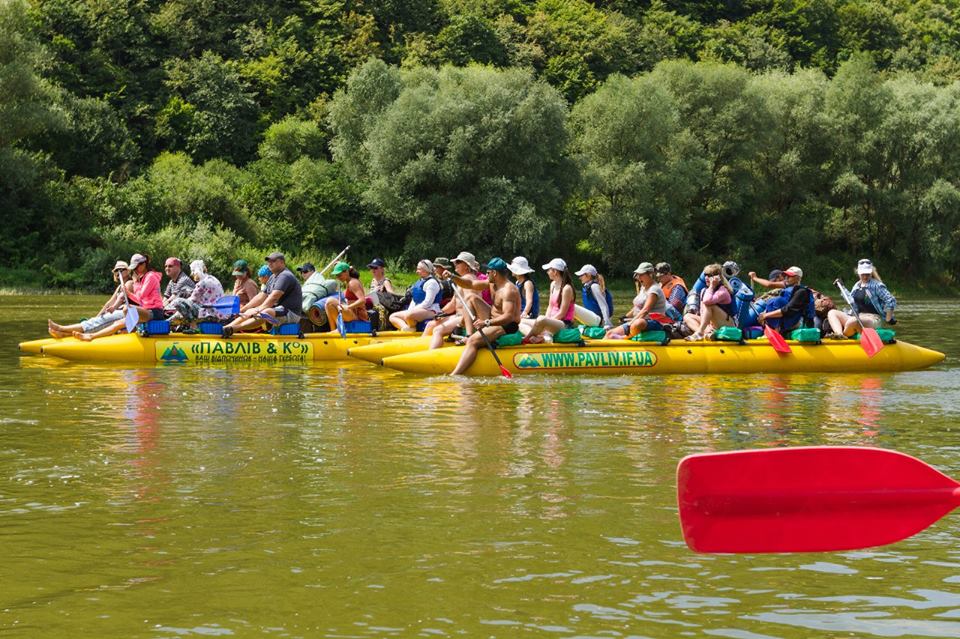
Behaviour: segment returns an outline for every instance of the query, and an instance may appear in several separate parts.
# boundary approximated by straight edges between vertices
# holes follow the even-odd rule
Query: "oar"
[[[336,326],[341,338],[346,338],[346,331],[342,313],[342,304],[345,300],[345,297],[342,292],[342,286],[338,278],[338,312]]]
[[[499,368],[501,373],[505,378],[512,379],[512,374],[503,365],[493,345],[483,331],[482,328],[476,330],[478,330],[487,347],[493,356]],[[453,289],[456,296],[466,311],[472,322],[476,322],[476,318],[472,310],[461,294],[458,286],[453,283]]]
[[[320,275],[325,275],[326,271],[333,267],[347,252],[350,248],[349,244],[326,266],[320,271]]]
[[[240,305],[239,297],[234,295],[226,295],[219,298],[211,305],[204,305],[203,308],[212,309],[223,315],[235,315],[239,313]]]
[[[776,330],[769,326],[764,321],[763,326],[764,335],[774,350],[779,353],[786,354],[792,353],[792,349],[781,334]],[[759,313],[753,303],[751,301],[750,306],[759,317]]]
[[[125,320],[125,327],[128,333],[132,333],[134,332],[139,321],[139,312],[132,306],[130,304],[126,290],[123,275],[123,270],[121,269],[118,273],[120,281],[120,286],[125,302],[126,307]]]
[[[804,447],[691,455],[680,462],[677,471],[678,506],[684,538],[688,546],[697,552],[730,553],[808,552],[849,550],[883,545],[902,540],[928,527],[960,504],[960,484],[916,458],[894,451],[875,448],[841,447]]]
[[[855,318],[859,324],[860,330],[860,344],[867,356],[871,358],[879,352],[884,346],[883,342],[874,328],[866,328],[863,324],[860,318],[852,295],[839,278],[834,281],[839,288],[843,298],[850,306]]]

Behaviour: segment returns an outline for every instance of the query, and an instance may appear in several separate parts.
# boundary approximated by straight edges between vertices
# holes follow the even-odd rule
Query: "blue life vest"
[[[582,297],[583,307],[602,318],[602,313],[599,303],[589,289],[596,282],[592,280],[582,287]],[[606,288],[604,292],[610,320],[613,321],[613,299],[609,288]]]
[[[423,278],[417,281],[411,288],[412,301],[419,306],[426,298],[426,293],[424,289],[425,282],[436,278],[430,277],[426,278]],[[440,292],[438,291],[437,295],[430,301],[429,306],[439,302]]]
[[[796,288],[805,288],[808,292],[808,303],[806,309],[785,315],[781,318],[774,318],[770,320],[771,325],[779,329],[797,327],[802,321],[803,327],[809,327],[814,326],[814,319],[816,315],[815,304],[812,293],[809,288],[801,285],[795,286],[788,286],[781,290],[780,297],[775,297],[768,300],[765,310],[767,312],[784,308],[789,302]]]
[[[536,283],[531,280],[525,280],[531,282],[533,285],[533,299],[530,312],[530,318],[537,318],[539,314],[540,301],[539,294]],[[514,282],[519,289],[521,301],[520,303],[522,312],[526,301],[524,297],[524,292],[523,283],[519,282]]]

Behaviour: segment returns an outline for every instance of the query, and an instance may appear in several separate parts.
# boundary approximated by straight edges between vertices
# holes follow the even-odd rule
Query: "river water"
[[[881,446],[915,455],[949,474],[960,477],[960,338],[952,329],[960,302],[902,301],[898,337],[948,353],[946,362],[928,371],[872,375],[628,377],[556,377],[456,380],[407,376],[357,362],[286,368],[78,365],[18,355],[16,342],[42,336],[46,318],[73,319],[93,313],[102,300],[91,296],[0,297],[0,637],[451,637],[727,637],[738,639],[829,637],[960,637],[960,517],[949,517],[906,541],[876,550],[798,555],[698,555],[685,548],[676,516],[674,474],[677,460],[693,452],[815,444]]]

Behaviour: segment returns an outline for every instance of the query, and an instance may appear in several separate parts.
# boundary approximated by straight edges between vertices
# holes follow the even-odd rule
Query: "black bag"
[[[380,303],[388,313],[398,312],[407,308],[412,298],[412,294],[409,290],[402,296],[390,292],[385,290],[377,291],[378,299]]]

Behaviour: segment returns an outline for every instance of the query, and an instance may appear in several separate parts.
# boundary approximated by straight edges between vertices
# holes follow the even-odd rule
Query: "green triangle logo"
[[[540,367],[540,363],[538,362],[536,358],[528,354],[524,354],[517,363],[518,368],[536,368]]]
[[[160,359],[165,362],[183,362],[188,360],[187,354],[174,343],[174,344],[167,348],[161,356]]]

